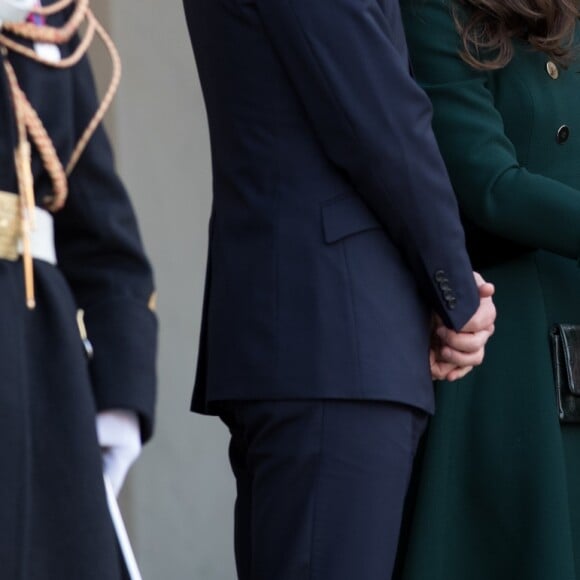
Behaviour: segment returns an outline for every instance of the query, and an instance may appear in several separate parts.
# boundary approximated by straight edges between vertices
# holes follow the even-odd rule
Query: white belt
[[[23,252],[23,245],[20,234],[20,209],[18,196],[10,193],[0,192],[0,259],[15,261]],[[31,231],[29,237],[32,257],[56,265],[57,261],[55,248],[53,218],[49,212],[39,207],[35,207],[33,222],[35,226]]]
[[[33,258],[45,261],[53,265],[57,265],[57,260],[54,239],[54,225],[52,215],[47,211],[39,207],[35,207],[35,228],[30,231],[30,238],[31,254]],[[23,252],[23,247],[22,240],[18,240],[18,252],[21,256]]]

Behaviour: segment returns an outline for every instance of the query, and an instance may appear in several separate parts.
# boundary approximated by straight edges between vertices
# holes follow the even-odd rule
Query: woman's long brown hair
[[[462,58],[473,67],[484,70],[492,70],[504,67],[510,62],[513,56],[513,40],[520,40],[529,44],[531,48],[545,53],[551,60],[565,66],[571,62],[575,29],[579,15],[579,8],[577,0],[458,0],[454,12],[455,21],[462,39]]]

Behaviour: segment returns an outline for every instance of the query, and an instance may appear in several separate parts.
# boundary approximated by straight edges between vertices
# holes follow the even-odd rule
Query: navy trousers
[[[404,505],[416,450],[427,421],[427,414],[411,407],[383,402],[315,400],[311,401],[268,401],[231,403],[220,415],[231,431],[230,460],[237,483],[237,497],[235,509],[235,552],[239,580],[390,580],[393,572]]]

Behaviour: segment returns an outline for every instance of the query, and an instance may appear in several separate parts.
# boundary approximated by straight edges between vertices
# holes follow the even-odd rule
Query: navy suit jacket
[[[431,129],[431,105],[412,77],[397,0],[183,0],[209,119],[213,166],[213,198],[203,323],[193,409],[212,413],[212,403],[223,400],[321,398],[394,400],[432,411],[433,397],[428,360],[430,314],[435,310],[449,327],[460,329],[473,314],[479,303],[455,199]]]

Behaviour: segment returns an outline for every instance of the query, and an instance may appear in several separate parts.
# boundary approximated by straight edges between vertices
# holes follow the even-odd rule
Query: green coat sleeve
[[[555,180],[532,173],[518,163],[514,146],[505,133],[502,118],[494,103],[494,98],[489,86],[489,73],[478,71],[464,63],[460,57],[460,40],[452,17],[449,3],[445,0],[402,0],[403,14],[412,61],[417,79],[431,98],[434,108],[434,129],[463,213],[470,220],[488,232],[520,244],[553,252],[571,258],[578,259],[580,248],[580,191]]]

